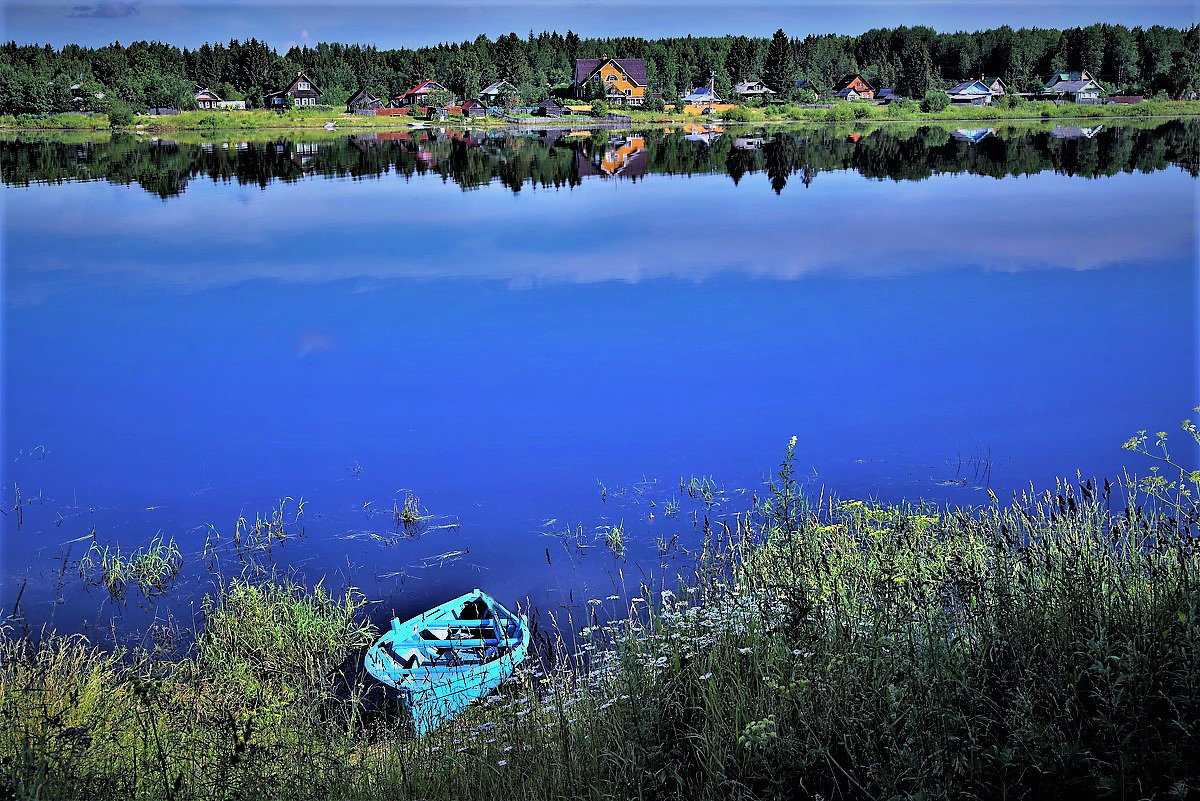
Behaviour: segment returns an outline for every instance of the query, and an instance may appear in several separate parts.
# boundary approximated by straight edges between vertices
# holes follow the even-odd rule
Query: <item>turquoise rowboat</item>
[[[366,652],[365,667],[371,675],[397,692],[411,713],[417,735],[425,734],[459,713],[473,701],[485,696],[509,678],[529,651],[530,631],[527,615],[518,617],[477,588],[405,621],[393,618],[390,629]]]

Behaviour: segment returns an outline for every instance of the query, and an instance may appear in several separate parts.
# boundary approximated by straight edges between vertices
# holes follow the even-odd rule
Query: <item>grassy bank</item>
[[[1200,101],[1147,101],[1137,105],[1089,105],[1028,102],[1008,109],[997,106],[953,106],[941,111],[926,113],[914,105],[877,106],[863,102],[841,102],[830,108],[776,106],[765,108],[740,107],[713,117],[670,112],[628,111],[633,127],[661,124],[727,122],[761,123],[786,122],[916,121],[979,122],[1014,120],[1092,120],[1179,117],[1200,115]],[[352,115],[335,111],[309,111],[291,110],[281,114],[264,110],[238,111],[192,111],[170,116],[137,116],[127,129],[157,132],[192,131],[318,130],[331,122],[344,129],[400,129],[419,119],[400,116],[383,117]],[[0,116],[0,130],[109,130],[110,124],[105,115],[56,114],[42,115]],[[450,125],[480,128],[508,128],[514,124],[498,118],[452,120]],[[531,118],[523,124],[558,126],[587,123],[591,117],[552,119]]]
[[[844,501],[803,495],[793,479],[790,447],[765,499],[740,515],[696,522],[702,542],[693,573],[673,587],[645,588],[618,611],[615,597],[592,599],[584,608],[612,612],[606,624],[583,610],[561,624],[585,638],[580,659],[569,659],[561,639],[497,694],[424,740],[414,741],[398,718],[370,700],[369,685],[351,671],[374,633],[361,621],[362,599],[267,580],[221,583],[205,603],[206,620],[187,658],[166,661],[149,654],[100,652],[81,638],[48,637],[35,644],[6,630],[0,654],[0,742],[8,791],[19,797],[72,798],[909,798],[1188,797],[1200,792],[1193,761],[1200,742],[1200,557],[1195,536],[1197,506],[1162,480],[1064,484],[968,510]]]

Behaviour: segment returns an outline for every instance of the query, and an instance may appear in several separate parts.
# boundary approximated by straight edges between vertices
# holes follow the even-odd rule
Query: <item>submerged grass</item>
[[[766,500],[708,531],[694,573],[674,587],[644,588],[626,610],[615,610],[616,596],[588,601],[589,619],[568,624],[583,644],[572,656],[561,638],[496,694],[420,741],[364,701],[367,687],[347,671],[373,634],[360,618],[362,599],[270,581],[222,583],[205,604],[206,621],[187,660],[162,664],[133,653],[99,651],[79,638],[46,637],[38,644],[6,634],[0,652],[0,749],[10,792],[22,797],[155,798],[1007,798],[1187,798],[1200,793],[1194,757],[1200,742],[1200,555],[1196,541],[1197,507],[1186,496],[1164,505],[1134,482],[1078,482],[969,510],[809,498],[795,484],[790,448]]]

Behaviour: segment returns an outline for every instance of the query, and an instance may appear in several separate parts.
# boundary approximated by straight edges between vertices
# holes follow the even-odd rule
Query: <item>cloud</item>
[[[140,11],[140,0],[111,0],[91,5],[78,5],[74,6],[69,16],[74,17],[105,18],[120,18],[133,16]]]
[[[302,333],[297,343],[296,352],[298,357],[303,358],[318,353],[331,351],[337,347],[337,342],[331,336],[321,329],[313,329]]]

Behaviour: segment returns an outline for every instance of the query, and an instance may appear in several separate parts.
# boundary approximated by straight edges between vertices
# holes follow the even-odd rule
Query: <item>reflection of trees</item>
[[[1200,176],[1200,121],[1172,120],[1152,128],[1106,127],[1097,132],[1061,127],[1055,131],[1013,128],[987,133],[960,132],[956,137],[943,127],[885,127],[869,130],[825,126],[797,131],[715,133],[701,137],[669,132],[637,133],[638,148],[632,149],[625,135],[564,138],[556,132],[491,134],[455,131],[364,134],[312,142],[282,139],[266,142],[193,144],[120,135],[103,142],[71,142],[44,136],[20,136],[0,142],[0,177],[7,185],[101,180],[140,187],[165,199],[180,194],[196,178],[264,187],[274,182],[294,182],[308,175],[364,179],[395,173],[407,177],[436,174],[466,190],[497,182],[517,193],[525,187],[573,187],[591,172],[586,166],[624,155],[618,148],[636,150],[637,168],[626,172],[635,177],[649,173],[684,175],[726,173],[736,184],[748,175],[763,173],[777,194],[798,174],[806,187],[823,171],[852,170],[870,179],[921,180],[940,173],[967,173],[1001,178],[1050,171],[1065,175],[1086,177],[1161,170],[1173,165]]]

